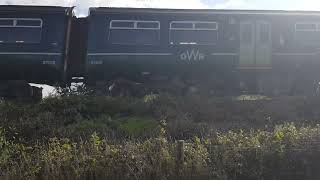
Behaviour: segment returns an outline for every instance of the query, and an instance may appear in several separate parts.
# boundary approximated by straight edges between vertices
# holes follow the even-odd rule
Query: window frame
[[[295,32],[315,32],[320,31],[320,22],[299,22],[295,23]],[[304,29],[306,30],[297,29],[297,25],[307,25],[309,24],[316,25],[316,29],[315,30],[311,30],[311,29],[308,30]]]
[[[219,23],[215,21],[171,21],[170,24],[169,29],[172,30],[195,30],[195,31],[199,30],[214,31],[218,31],[219,29]],[[172,25],[173,24],[175,23],[179,23],[183,24],[184,23],[188,23],[192,24],[192,29],[190,28],[173,28]],[[204,23],[209,24],[214,24],[217,26],[214,29],[210,28],[196,28],[196,24],[206,24]]]
[[[187,42],[181,42],[177,43],[173,42],[171,38],[172,36],[172,31],[215,31],[217,34],[217,42],[219,39],[219,23],[216,21],[196,21],[183,20],[179,21],[170,21],[169,26],[169,44],[172,45],[216,45],[216,43],[205,43]],[[171,25],[175,23],[188,23],[192,24],[192,28],[179,28],[171,27],[173,26]],[[196,28],[196,24],[203,24],[201,23],[214,24],[215,24],[215,28]]]
[[[315,33],[320,33],[320,21],[306,21],[304,22],[296,22],[295,25],[294,37],[294,41],[298,41],[300,42],[302,41],[298,40],[297,34],[298,32],[302,33],[306,33],[310,32]],[[297,29],[297,25],[302,25],[300,24],[304,25],[302,24],[311,24],[315,25],[316,29],[303,29],[301,30]],[[320,40],[319,42],[308,41],[304,40],[302,44],[307,45],[311,45],[320,44]]]
[[[240,39],[240,42],[243,46],[244,44],[248,46],[249,45],[253,46],[254,45],[256,40],[254,39],[256,38],[255,29],[256,28],[255,23],[251,22],[247,21],[249,22],[241,22],[240,27],[241,25],[246,26],[250,26],[250,41],[247,41],[246,37],[244,35],[245,32],[249,32],[247,31],[242,31],[241,26],[240,29],[239,35]]]
[[[156,45],[160,43],[161,25],[160,21],[148,20],[120,20],[114,19],[110,21],[109,25],[109,29],[108,38],[107,40],[110,44],[115,45],[129,45],[133,46],[146,45]],[[111,31],[114,30],[147,30],[158,31],[158,43],[146,44],[128,43],[116,43],[112,42],[110,36],[111,38]],[[113,22],[131,22],[133,23],[133,27],[115,27],[113,26]],[[159,26],[156,28],[144,28],[138,27],[138,23],[155,23]]]
[[[111,20],[110,22],[109,29],[123,29],[140,30],[138,29],[147,30],[160,30],[161,26],[160,28],[160,21],[143,20]],[[134,26],[132,27],[113,27],[113,22],[129,22],[133,23]],[[156,28],[140,28],[136,25],[139,23],[155,23],[159,26]]]
[[[40,44],[42,39],[42,35],[43,21],[41,18],[0,18],[0,22],[2,20],[12,20],[12,25],[0,25],[0,28],[40,28],[40,37],[39,41],[30,42],[26,41],[17,41],[13,42],[13,41],[0,41],[1,44],[5,43],[6,44]],[[40,23],[40,25],[38,26],[33,26],[17,25],[18,24],[17,22],[21,20],[24,21],[39,21]]]
[[[257,39],[260,44],[267,44],[271,43],[272,39],[272,26],[270,22],[262,21],[258,21],[257,24],[259,26],[258,30],[259,28],[259,34],[257,35]],[[267,39],[263,39],[262,36],[262,29],[261,29],[263,25],[267,25],[268,28]]]

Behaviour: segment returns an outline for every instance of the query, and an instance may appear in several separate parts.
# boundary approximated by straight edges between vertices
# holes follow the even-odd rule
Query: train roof
[[[19,13],[20,12],[33,12],[48,13],[52,13],[57,12],[55,13],[62,12],[66,12],[71,7],[53,6],[34,6],[16,5],[0,5],[0,12],[15,12]]]
[[[275,10],[250,10],[228,9],[169,9],[147,8],[132,8],[110,7],[93,7],[89,9],[91,15],[92,14],[114,13],[121,13],[125,12],[130,13],[171,13],[175,14],[179,13],[188,14],[240,14],[267,15],[320,15],[320,11],[307,11]]]

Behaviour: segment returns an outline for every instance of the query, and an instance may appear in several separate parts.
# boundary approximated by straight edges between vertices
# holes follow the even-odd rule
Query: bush
[[[179,177],[186,179],[261,179],[319,179],[318,168],[320,146],[318,146],[320,130],[317,120],[320,102],[318,98],[310,99],[302,97],[283,97],[271,99],[251,99],[226,97],[222,98],[193,95],[186,97],[178,97],[167,94],[151,95],[142,98],[126,97],[90,96],[85,95],[77,96],[69,95],[61,97],[50,97],[37,104],[27,104],[19,102],[5,101],[0,101],[0,123],[4,127],[0,129],[0,178],[15,179],[153,179],[169,180]],[[182,164],[177,151],[178,146],[176,140],[185,140],[184,151],[179,153],[185,155]]]
[[[319,152],[320,148],[317,143],[320,136],[320,126],[299,128],[292,124],[277,125],[272,131],[264,131],[258,130],[218,133],[211,137],[201,138],[196,137],[186,141],[183,151],[184,156],[182,164],[178,164],[177,142],[166,139],[162,134],[157,138],[153,138],[142,141],[130,141],[130,140],[114,142],[103,139],[95,132],[85,140],[79,141],[74,141],[64,138],[51,138],[46,142],[29,145],[6,139],[2,132],[0,142],[1,147],[0,154],[0,177],[14,179],[132,179],[174,179],[180,176],[185,179],[211,178],[218,179],[318,179],[320,175],[317,170],[320,158]]]

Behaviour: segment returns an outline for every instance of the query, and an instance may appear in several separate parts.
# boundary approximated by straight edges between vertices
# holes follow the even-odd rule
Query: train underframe
[[[318,73],[307,72],[305,69],[305,73],[293,72],[275,72],[271,71],[253,72],[245,72],[241,73],[239,81],[239,88],[242,93],[251,94],[258,94],[272,96],[278,96],[282,95],[289,96],[318,96],[320,92],[320,77]]]
[[[1,81],[0,82],[0,97],[1,97],[5,99],[21,99],[34,101],[38,101],[42,99],[42,88],[30,85],[27,81],[21,80],[3,80]]]
[[[138,76],[134,75],[126,75],[124,74],[111,77],[107,80],[87,81],[87,85],[100,93],[112,95],[116,96],[120,95],[141,96],[150,93],[168,92],[174,94],[183,95],[198,94],[212,96],[235,96],[243,94],[256,94],[270,96],[279,96],[283,95],[288,96],[308,96],[319,95],[320,91],[320,74],[309,69],[290,71],[274,70],[264,70],[234,71],[222,74],[221,72],[213,73],[211,72],[210,76],[206,75],[187,75],[180,74],[164,76],[160,75],[144,74],[142,72],[139,78],[131,78]]]

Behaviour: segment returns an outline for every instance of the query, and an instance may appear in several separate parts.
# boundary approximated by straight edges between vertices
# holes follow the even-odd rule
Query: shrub
[[[320,175],[317,170],[320,157],[319,153],[320,148],[317,144],[320,136],[320,126],[299,128],[292,124],[285,124],[275,127],[273,131],[266,131],[258,130],[218,133],[208,138],[194,138],[186,141],[183,150],[184,160],[178,167],[177,142],[168,140],[163,133],[157,138],[153,138],[142,141],[127,140],[123,141],[111,141],[102,138],[95,132],[85,140],[75,141],[65,138],[52,138],[47,141],[30,145],[7,139],[2,131],[0,142],[1,147],[0,154],[0,177],[5,177],[11,179],[129,179],[174,179],[180,176],[186,179],[210,178],[217,179],[293,179],[318,179]]]

